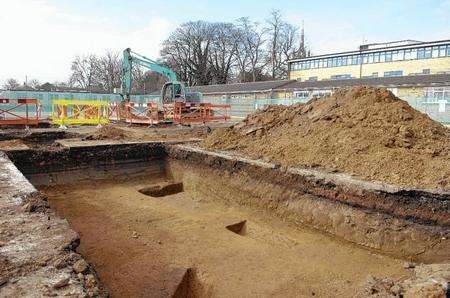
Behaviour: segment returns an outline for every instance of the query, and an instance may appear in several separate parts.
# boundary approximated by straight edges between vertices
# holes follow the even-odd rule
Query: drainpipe
[[[359,52],[361,57],[360,64],[360,74],[359,78],[362,79],[362,74],[363,58],[362,50],[361,47]]]

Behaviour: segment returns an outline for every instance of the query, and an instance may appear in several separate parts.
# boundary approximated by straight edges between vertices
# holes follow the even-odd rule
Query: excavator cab
[[[173,82],[169,82],[165,83],[162,89],[161,96],[163,104],[172,103],[178,101],[185,101],[185,92],[183,84],[179,82],[175,81]]]

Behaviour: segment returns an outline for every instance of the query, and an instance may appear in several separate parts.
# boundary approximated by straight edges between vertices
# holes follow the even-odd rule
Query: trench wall
[[[106,290],[100,288],[94,271],[75,251],[79,243],[79,235],[71,229],[67,221],[58,217],[53,211],[49,209],[45,198],[29,182],[11,161],[6,154],[0,151],[0,297],[43,297],[47,296],[108,297]],[[77,262],[85,263],[86,267],[80,278],[74,271],[72,266]],[[84,282],[85,275],[89,280],[89,284]]]
[[[232,204],[244,205],[267,210],[278,216],[302,226],[307,226],[346,241],[386,254],[422,262],[441,262],[450,260],[450,194],[441,192],[432,192],[415,189],[403,189],[388,185],[359,181],[344,175],[297,168],[282,168],[277,165],[230,155],[226,153],[209,152],[192,146],[169,143],[150,142],[152,143],[138,143],[80,146],[50,150],[23,150],[12,151],[7,154],[18,168],[36,184],[60,183],[65,181],[54,181],[45,174],[64,171],[91,178],[102,178],[91,175],[89,169],[94,168],[96,174],[100,168],[109,173],[116,168],[119,174],[124,173],[138,175],[149,171],[156,174],[164,173],[184,182],[184,190],[193,196],[200,194],[204,197]],[[70,175],[66,175],[66,179],[70,179]]]
[[[63,147],[50,150],[17,150],[8,152],[8,155],[17,167],[26,175],[44,173],[70,171],[93,168],[99,169],[106,168],[110,168],[113,166],[120,167],[126,164],[133,164],[153,161],[159,163],[163,161],[164,149],[160,143],[154,142],[150,143],[136,143],[114,144],[101,145],[81,146],[67,148]]]
[[[178,145],[167,147],[168,159],[166,163],[168,173],[176,180],[184,182],[184,191],[193,196],[201,195],[212,200],[264,209],[278,216],[302,226],[308,226],[319,231],[333,236],[382,253],[421,262],[441,262],[450,260],[450,237],[448,201],[448,193],[432,193],[420,190],[399,189],[388,185],[373,184],[334,174],[315,173],[300,169],[280,168],[272,164],[210,152],[187,146]]]

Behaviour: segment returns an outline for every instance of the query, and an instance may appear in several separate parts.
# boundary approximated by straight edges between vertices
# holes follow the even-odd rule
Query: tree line
[[[163,43],[161,54],[163,62],[176,72],[181,80],[191,85],[223,84],[233,82],[244,82],[277,79],[283,79],[287,77],[287,61],[294,58],[301,58],[309,56],[310,52],[305,44],[304,34],[298,27],[285,21],[279,10],[274,10],[263,24],[253,22],[248,18],[241,18],[233,23],[197,21],[181,24]]]
[[[287,60],[306,57],[311,54],[305,43],[303,30],[286,21],[278,10],[273,10],[263,24],[254,22],[246,17],[241,18],[232,23],[198,21],[185,23],[176,28],[163,43],[158,62],[170,68],[176,72],[180,81],[184,82],[191,86],[196,85],[221,84],[236,82],[250,82],[268,80],[283,79],[287,77]],[[39,89],[56,87],[65,88],[76,88],[88,91],[99,92],[112,92],[121,86],[122,68],[122,53],[114,51],[109,51],[100,56],[92,54],[76,56],[71,64],[71,72],[68,82],[40,85],[38,81],[32,80],[25,86],[12,79],[7,80],[3,88],[8,89],[18,89],[22,88]],[[132,93],[146,93],[160,89],[166,78],[134,66],[132,73],[134,82]]]

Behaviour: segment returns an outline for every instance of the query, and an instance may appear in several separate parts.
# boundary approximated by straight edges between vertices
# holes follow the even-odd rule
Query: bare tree
[[[231,74],[230,72],[235,59],[238,46],[238,32],[234,24],[230,23],[216,23],[211,25],[213,29],[213,35],[209,58],[209,62],[211,66],[212,75],[214,83],[223,84],[227,83]]]
[[[299,28],[291,24],[284,21],[280,12],[276,10],[272,11],[270,18],[267,21],[267,26],[266,30],[269,35],[269,40],[267,56],[267,60],[269,64],[269,68],[272,79],[281,78],[286,78],[288,70],[287,67],[287,61],[294,58],[302,58],[309,55],[306,49],[303,30],[300,32]]]
[[[99,81],[101,85],[104,90],[109,92],[113,92],[114,88],[119,87],[121,83],[122,63],[120,56],[118,52],[107,51],[105,55],[99,58],[97,65],[98,68],[96,72],[98,75],[97,81]]]
[[[90,54],[85,56],[76,56],[72,64],[71,68],[72,72],[71,76],[69,80],[70,84],[74,86],[80,87],[86,90],[91,90],[99,85],[98,76],[98,69],[99,59],[94,55]]]
[[[192,85],[200,84],[201,85],[211,83],[211,70],[208,59],[213,35],[213,30],[210,23],[202,21],[184,23],[178,27],[163,44],[163,48],[161,52],[162,57],[167,65],[176,71],[177,74],[185,81]]]
[[[246,18],[240,18],[234,23],[223,23],[199,21],[183,23],[162,43],[161,62],[176,72],[178,79],[190,85],[203,85],[215,83],[228,83],[234,81],[242,82],[285,78],[287,74],[287,60],[307,56],[309,52],[305,47],[303,31],[299,34],[298,28],[284,21],[280,12],[274,9],[270,15],[264,28]],[[98,90],[113,92],[114,88],[120,86],[122,73],[120,53],[108,51],[104,55],[99,57],[92,55],[76,56],[72,63],[69,84],[89,91]],[[150,92],[161,87],[167,79],[151,72],[145,72],[138,68],[134,68],[132,72],[133,80],[133,92]]]
[[[133,81],[132,92],[135,93],[142,94],[149,93],[160,90],[164,84],[167,80],[167,78],[161,75],[154,72],[148,71],[143,71],[139,66],[133,65],[132,75]]]
[[[238,40],[237,47],[236,64],[238,72],[237,76],[240,82],[245,82],[245,75],[249,68],[250,60],[249,53],[246,46],[247,34],[249,34],[250,21],[248,17],[242,17],[237,20],[237,36]]]
[[[239,47],[238,57],[237,59],[242,82],[246,82],[246,73],[251,73],[251,79],[253,82],[257,80],[259,74],[265,66],[263,59],[264,57],[264,51],[263,47],[265,42],[263,29],[262,31],[257,23],[253,23],[247,18],[238,18],[239,38],[240,38],[238,47]]]
[[[27,85],[33,89],[37,89],[39,88],[41,84],[40,83],[37,79],[32,79],[28,81]]]
[[[21,86],[17,79],[11,78],[10,78],[6,80],[3,86],[4,89],[9,90],[14,90],[18,89]]]
[[[269,36],[268,41],[267,61],[269,66],[269,70],[270,76],[274,79],[280,77],[282,74],[281,41],[281,36],[283,28],[285,24],[282,18],[280,11],[276,10],[273,10],[269,18],[266,22],[267,26],[266,31]]]

